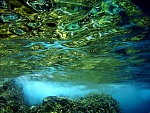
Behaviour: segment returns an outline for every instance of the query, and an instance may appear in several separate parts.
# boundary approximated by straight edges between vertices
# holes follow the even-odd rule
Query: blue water
[[[123,83],[107,84],[103,84],[97,85],[89,83],[80,84],[65,82],[60,82],[40,81],[35,81],[27,80],[27,77],[17,78],[17,84],[23,88],[24,100],[30,105],[42,104],[41,103],[43,98],[49,96],[64,96],[73,99],[77,99],[84,96],[89,93],[92,92],[101,93],[99,92],[104,92],[110,94],[115,99],[119,102],[121,108],[121,112],[124,113],[149,113],[150,109],[150,84],[145,83],[141,82],[132,81]]]

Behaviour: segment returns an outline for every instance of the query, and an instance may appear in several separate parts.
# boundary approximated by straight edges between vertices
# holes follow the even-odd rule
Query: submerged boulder
[[[82,98],[75,100],[70,99],[63,97],[51,96],[44,98],[42,104],[39,106],[32,106],[30,109],[30,113],[120,113],[120,110],[118,102],[111,97],[110,95],[103,93],[98,94],[92,93],[89,94]]]

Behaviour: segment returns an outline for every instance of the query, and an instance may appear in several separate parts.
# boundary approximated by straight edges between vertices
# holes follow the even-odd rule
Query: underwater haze
[[[16,79],[16,83],[20,86],[22,86],[24,98],[25,102],[29,105],[32,105],[41,104],[43,99],[44,98],[48,96],[69,97],[67,98],[76,99],[83,97],[87,94],[92,93],[90,92],[100,93],[104,92],[111,95],[115,99],[119,102],[121,109],[121,113],[149,113],[150,109],[150,86],[147,84],[143,83],[131,82],[108,84],[94,84],[86,83],[78,84],[70,82],[59,82],[39,81],[35,81],[37,80],[31,81],[29,80],[25,77],[21,78]]]
[[[140,3],[139,1],[131,0],[64,0],[28,0],[14,2],[10,0],[0,0],[0,82],[4,79],[15,79],[17,85],[21,86],[23,93],[25,102],[29,105],[41,104],[43,99],[48,96],[64,96],[73,99],[77,99],[86,95],[92,92],[101,93],[99,92],[104,92],[110,95],[119,102],[122,113],[150,113],[150,20],[149,7],[147,6],[147,2]]]

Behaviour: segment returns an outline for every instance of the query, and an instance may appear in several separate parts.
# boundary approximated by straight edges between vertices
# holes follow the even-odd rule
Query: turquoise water
[[[65,96],[69,98],[76,99],[82,97],[91,92],[95,92],[97,93],[104,92],[113,96],[120,104],[122,113],[150,113],[150,38],[149,16],[144,14],[137,7],[130,7],[130,5],[125,6],[120,2],[108,0],[104,0],[103,3],[98,2],[87,7],[87,6],[75,2],[73,7],[72,4],[69,0],[64,1],[62,0],[56,2],[58,5],[52,13],[43,13],[41,8],[36,20],[32,20],[32,15],[30,15],[29,20],[21,22],[8,18],[0,24],[5,31],[5,25],[9,25],[9,32],[11,36],[5,39],[5,34],[0,35],[0,78],[13,78],[16,80],[16,84],[22,87],[25,101],[30,105],[40,104],[43,98],[49,96]],[[8,19],[10,23],[4,23]],[[14,17],[10,13],[10,17]],[[64,7],[59,7],[64,4]],[[128,4],[128,1],[124,2]],[[47,9],[43,9],[44,12]],[[14,16],[18,16],[15,13]],[[37,27],[35,23],[39,25]],[[33,8],[37,10],[39,9]],[[127,9],[131,8],[131,10]]]

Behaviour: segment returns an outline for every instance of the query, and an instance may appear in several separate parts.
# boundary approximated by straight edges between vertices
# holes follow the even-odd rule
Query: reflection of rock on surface
[[[41,105],[31,106],[29,110],[29,106],[24,103],[21,88],[15,85],[15,81],[13,80],[6,82],[0,86],[0,113],[42,113],[50,113],[54,112],[59,113],[82,113],[99,113],[103,112],[112,113],[120,113],[120,110],[118,102],[111,97],[110,95],[103,93],[97,94],[93,93],[86,95],[86,96],[76,100],[69,99],[65,97],[49,96],[43,99],[43,101]]]
[[[108,3],[111,1],[93,0],[94,1],[86,0],[21,0],[23,1],[17,0],[14,1],[10,0],[1,0],[0,9],[0,36],[5,37],[9,37],[7,38],[14,37],[25,36],[29,38],[31,32],[34,34],[38,35],[40,37],[53,37],[58,38],[54,35],[65,34],[70,35],[73,31],[73,33],[77,33],[84,32],[85,34],[89,34],[89,32],[92,32],[94,35],[94,31],[87,32],[87,30],[94,30],[103,32],[108,32],[108,30],[112,29],[112,28],[118,31],[120,31],[123,29],[118,29],[117,24],[121,21],[120,17],[125,18],[120,14],[123,12],[126,14],[125,17],[137,15],[142,13],[132,4],[131,5],[131,1],[123,1],[115,0],[111,3]],[[8,28],[5,32],[2,31],[5,31],[1,29],[5,29],[5,25],[10,27],[10,32]],[[46,24],[49,23],[54,23],[55,26],[51,27]],[[59,33],[54,34],[53,31],[59,31]],[[113,33],[112,31],[113,35],[117,35],[114,31]],[[18,25],[14,27],[13,25],[12,24]],[[141,19],[137,21],[141,21],[143,19]],[[10,23],[13,27],[9,26],[10,25]],[[60,38],[64,38],[66,37],[62,37]],[[96,29],[99,28],[101,29]]]

